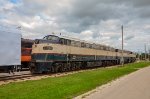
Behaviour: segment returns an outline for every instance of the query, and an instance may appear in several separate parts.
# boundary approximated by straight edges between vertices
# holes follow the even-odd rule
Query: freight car
[[[20,61],[21,57],[21,31],[17,29],[12,27],[13,26],[7,27],[1,27],[0,25],[0,72],[10,72],[12,71],[13,73],[14,66],[21,65],[21,59]]]
[[[14,65],[0,66],[0,71],[3,72],[9,72],[10,68],[12,72],[13,71],[19,71],[25,69],[29,69],[29,65],[31,61],[31,54],[32,48],[33,40],[25,39],[22,38],[17,38],[17,39],[15,42],[17,41],[17,44],[20,44],[20,46],[19,45],[15,45],[20,47],[16,47],[16,48],[20,51],[16,53],[20,53],[19,59],[22,59],[20,60],[18,61],[22,64],[18,65]],[[10,43],[13,41],[8,41]],[[18,39],[19,39],[21,40],[18,41]],[[21,37],[21,35],[19,36]],[[16,39],[15,37],[14,39]],[[17,56],[18,58],[18,55]]]
[[[113,48],[113,47],[97,44],[93,43],[89,43],[84,41],[66,38],[53,35],[50,35],[46,36],[42,39],[36,39],[34,44],[32,47],[32,62],[30,66],[31,73],[55,72],[61,72],[66,71],[75,70],[93,67],[102,66],[108,66],[120,64],[121,56],[121,50]],[[126,63],[130,63],[135,61],[135,54],[129,51],[124,51],[124,62]]]

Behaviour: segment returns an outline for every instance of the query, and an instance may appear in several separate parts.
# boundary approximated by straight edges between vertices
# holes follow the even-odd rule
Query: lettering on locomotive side
[[[44,45],[43,50],[53,50],[53,47],[51,46],[45,46]]]

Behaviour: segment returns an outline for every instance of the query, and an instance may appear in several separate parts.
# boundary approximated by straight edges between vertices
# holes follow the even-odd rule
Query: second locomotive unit
[[[34,41],[29,39],[23,39],[22,37],[21,42],[21,69],[24,68],[29,68],[30,63],[31,61],[31,57],[32,45]]]
[[[30,68],[31,72],[34,73],[53,72],[61,72],[66,71],[75,70],[93,67],[102,66],[108,66],[120,64],[121,56],[121,50],[113,48],[113,47],[102,45],[101,44],[89,43],[84,41],[71,39],[57,36],[53,35],[49,35],[47,36],[46,36],[42,39],[36,39],[34,44],[32,47],[32,62]],[[132,52],[123,50],[124,59],[124,63],[130,63],[135,61],[135,54]]]

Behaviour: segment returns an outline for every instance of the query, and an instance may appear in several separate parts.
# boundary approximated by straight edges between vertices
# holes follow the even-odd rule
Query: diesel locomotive
[[[29,65],[31,61],[31,54],[32,48],[33,40],[27,39],[23,39],[22,37],[21,42],[21,69],[24,68],[29,68]]]
[[[67,38],[68,37],[64,37],[53,35],[48,35],[41,39],[36,39],[32,47],[31,63],[30,68],[31,72],[34,73],[53,72],[62,72],[67,71],[76,70],[94,67],[98,67],[115,65],[120,64],[121,58],[121,50],[113,48],[113,47],[103,45],[99,44],[91,43],[85,41]],[[124,50],[123,53],[124,63],[130,63],[135,61],[135,55],[133,52]]]

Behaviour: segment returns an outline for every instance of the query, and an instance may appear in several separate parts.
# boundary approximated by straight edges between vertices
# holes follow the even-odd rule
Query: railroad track
[[[78,71],[73,71],[60,73],[50,74],[21,74],[7,75],[0,76],[0,85],[7,84],[13,82],[18,82],[30,80],[38,80],[44,78],[52,77],[56,77],[63,76],[76,73],[81,72],[84,70],[80,70]]]
[[[37,80],[50,77],[52,78],[53,77],[58,77],[68,75],[77,73],[85,71],[89,71],[97,69],[98,68],[91,68],[93,69],[89,69],[74,71],[64,72],[60,73],[48,74],[29,74],[31,73],[21,74],[7,75],[3,76],[5,75],[1,76],[0,77],[0,85],[7,84],[13,82],[18,82],[30,80]],[[110,66],[112,67],[105,67],[107,68],[111,68],[115,66]],[[100,66],[99,68],[101,68]]]
[[[23,74],[21,75],[16,75],[4,76],[0,77],[0,81],[15,80],[18,79],[26,78],[34,76],[30,74]]]

